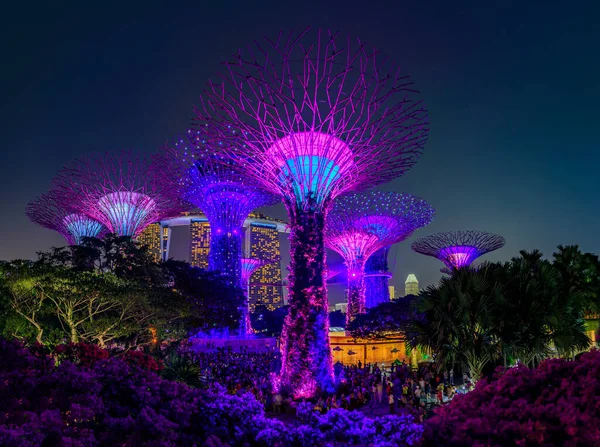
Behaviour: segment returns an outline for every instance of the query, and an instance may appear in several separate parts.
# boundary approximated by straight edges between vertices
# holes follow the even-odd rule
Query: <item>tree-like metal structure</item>
[[[419,239],[412,244],[412,249],[416,252],[429,256],[435,257],[442,261],[450,271],[456,269],[471,265],[474,260],[487,253],[498,249],[505,245],[505,240],[502,236],[488,232],[473,230],[464,230],[462,231],[455,231],[438,233]],[[447,270],[442,272],[447,273]]]
[[[389,245],[375,252],[367,261],[365,267],[365,300],[367,309],[374,307],[382,303],[390,301],[389,281],[393,274],[389,271],[388,257],[391,246]]]
[[[328,305],[323,276],[325,265],[323,230],[327,213],[334,199],[344,193],[386,182],[401,175],[416,163],[427,138],[427,115],[410,80],[394,67],[390,68],[385,57],[361,41],[341,38],[335,33],[321,31],[311,32],[308,28],[300,33],[281,33],[274,39],[268,39],[236,54],[233,60],[225,63],[226,68],[218,81],[209,84],[196,111],[197,139],[201,141],[205,132],[210,135],[210,150],[234,161],[245,178],[280,196],[287,210],[290,223],[290,273],[288,279],[290,311],[285,321],[281,339],[282,363],[280,383],[290,389],[295,397],[314,396],[318,388],[331,388],[333,374],[328,335]]]
[[[63,201],[78,211],[102,223],[112,233],[122,236],[136,237],[145,227],[164,218],[172,217],[187,209],[168,182],[157,172],[162,168],[145,157],[136,157],[130,152],[97,154],[77,160],[62,169],[55,180],[58,193]]]
[[[58,232],[64,237],[69,245],[80,245],[82,237],[101,237],[106,231],[106,227],[101,223],[76,210],[70,203],[65,203],[60,200],[60,196],[51,191],[47,194],[43,194],[27,205],[26,210],[26,214],[31,221],[41,226]]]
[[[280,201],[278,197],[254,186],[249,186],[234,168],[232,161],[214,156],[207,156],[205,145],[191,144],[188,136],[184,136],[170,143],[159,157],[164,161],[162,173],[171,178],[181,197],[199,208],[206,216],[209,222],[211,233],[208,261],[210,270],[219,271],[229,276],[237,286],[242,286],[242,241],[244,233],[243,222],[253,210],[260,207],[274,205]]]
[[[336,200],[325,228],[325,245],[340,254],[344,259],[348,273],[348,305],[346,315],[347,323],[351,322],[357,314],[366,312],[365,278],[365,265],[370,256],[379,250],[406,239],[417,229],[426,226],[433,220],[435,211],[426,201],[409,194],[390,192],[371,191],[342,197]]]
[[[241,283],[245,296],[245,303],[242,309],[240,323],[240,334],[245,335],[250,334],[252,330],[249,313],[249,290],[250,284],[249,282],[252,275],[259,269],[275,261],[274,260],[244,257],[241,260]]]

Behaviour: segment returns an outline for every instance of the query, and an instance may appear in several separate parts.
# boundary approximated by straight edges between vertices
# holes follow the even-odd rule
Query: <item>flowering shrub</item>
[[[164,368],[163,363],[151,356],[141,351],[131,350],[124,353],[121,357],[124,361],[132,365],[134,365],[140,368],[156,372],[161,370]]]
[[[234,447],[240,446],[291,447],[332,446],[335,441],[358,442],[369,445],[404,446],[411,439],[420,435],[421,427],[406,417],[389,416],[380,422],[368,419],[362,413],[334,410],[325,415],[312,414],[310,424],[296,427],[266,417],[262,406],[250,393],[239,396],[229,394],[219,385],[207,391],[191,388],[183,383],[166,380],[146,368],[126,362],[122,358],[105,356],[97,351],[74,345],[60,348],[61,363],[55,366],[54,359],[38,349],[27,349],[17,342],[0,340],[0,445],[22,447],[34,445],[94,446],[117,445],[153,446],[175,446]]]
[[[565,445],[570,446],[585,446],[600,445],[600,351],[584,353],[578,360],[570,361],[555,359],[547,360],[534,370],[522,366],[504,371],[500,368],[492,381],[480,380],[473,392],[455,397],[451,404],[437,410],[437,415],[425,423],[424,446],[494,445],[539,446]]]

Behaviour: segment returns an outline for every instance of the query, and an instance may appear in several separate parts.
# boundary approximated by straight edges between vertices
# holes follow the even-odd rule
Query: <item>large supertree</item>
[[[83,237],[101,237],[106,231],[106,227],[101,223],[76,210],[72,205],[61,200],[61,196],[51,191],[47,194],[43,194],[27,205],[26,210],[26,214],[31,221],[41,226],[58,232],[64,237],[69,245],[79,245]]]
[[[342,197],[336,200],[325,227],[325,244],[343,257],[347,268],[348,284],[348,304],[346,316],[348,324],[357,314],[366,312],[365,276],[365,265],[370,256],[379,250],[406,239],[417,229],[428,225],[433,219],[435,211],[426,201],[411,195],[392,192],[371,191]]]
[[[60,198],[78,211],[100,222],[112,233],[122,236],[136,237],[145,227],[164,218],[175,216],[187,208],[177,195],[170,184],[158,173],[162,167],[147,157],[138,157],[127,151],[115,153],[96,154],[75,161],[61,170],[55,181]]]
[[[162,174],[172,178],[174,186],[185,200],[198,207],[207,217],[211,231],[210,246],[208,258],[209,269],[227,274],[237,286],[242,286],[242,241],[244,233],[243,225],[245,220],[254,209],[279,203],[278,197],[247,183],[234,169],[232,161],[215,156],[207,156],[205,144],[192,144],[187,135],[172,142],[159,157],[163,162]]]
[[[287,210],[290,228],[290,261],[288,283],[290,308],[281,336],[282,365],[280,384],[290,388],[295,397],[314,396],[319,388],[331,388],[333,374],[328,335],[328,304],[323,275],[326,259],[322,234],[327,214],[335,198],[344,193],[384,183],[401,175],[416,163],[427,138],[427,115],[410,79],[391,66],[380,52],[358,40],[340,38],[337,33],[321,31],[311,32],[308,28],[300,33],[281,33],[273,39],[268,38],[235,55],[216,82],[209,83],[196,110],[197,139],[201,141],[205,132],[210,135],[210,150],[234,161],[243,177],[280,196]]]
[[[505,239],[499,235],[482,231],[470,230],[443,232],[435,234],[419,239],[412,244],[412,249],[416,252],[429,256],[435,257],[444,262],[448,270],[442,269],[442,272],[447,273],[454,269],[460,268],[471,265],[473,261],[484,254],[501,248],[505,243]]]

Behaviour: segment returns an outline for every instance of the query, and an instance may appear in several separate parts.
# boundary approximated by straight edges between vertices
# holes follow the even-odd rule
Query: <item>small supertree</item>
[[[348,280],[348,305],[346,315],[347,323],[351,322],[357,314],[366,312],[365,278],[365,265],[370,256],[381,249],[405,239],[417,229],[428,225],[433,219],[435,211],[426,201],[411,195],[392,192],[371,191],[371,192],[350,195],[337,199],[331,212],[325,230],[325,244],[343,257],[347,268]]]
[[[27,205],[26,210],[26,214],[31,221],[41,226],[58,232],[64,237],[69,245],[80,245],[82,237],[101,237],[106,232],[106,228],[99,222],[76,210],[68,203],[61,202],[60,197],[51,191],[50,193],[42,195]]]
[[[104,224],[109,232],[122,236],[136,237],[147,226],[165,218],[175,216],[187,208],[171,187],[157,172],[162,168],[145,157],[137,157],[129,152],[99,154],[76,160],[70,165],[62,169],[55,181],[60,199],[82,213]]]
[[[505,239],[499,235],[482,231],[470,230],[465,230],[461,231],[455,231],[438,233],[419,239],[412,244],[412,249],[416,252],[429,256],[435,257],[442,261],[446,266],[450,270],[456,269],[471,265],[473,261],[484,254],[501,248],[505,243]],[[442,269],[442,273],[447,273],[447,270]]]
[[[250,278],[256,271],[264,266],[274,262],[273,260],[244,257],[241,260],[241,283],[245,296],[245,302],[242,308],[240,323],[240,334],[245,335],[250,334],[252,331],[249,313],[249,289],[250,285],[249,282]]]
[[[376,50],[358,40],[344,39],[331,32],[310,33],[308,28],[300,33],[279,34],[274,40],[268,39],[234,55],[217,82],[210,83],[197,110],[197,139],[202,144],[205,132],[209,134],[210,151],[233,160],[244,178],[280,196],[287,210],[290,224],[290,261],[288,283],[290,309],[281,336],[282,368],[279,384],[290,388],[295,397],[313,397],[319,388],[332,388],[333,378],[332,360],[328,334],[328,304],[324,279],[325,257],[323,230],[327,214],[334,199],[344,193],[384,183],[401,175],[416,163],[427,137],[427,115],[410,79],[396,68],[387,65],[387,59]]]
[[[228,160],[206,155],[205,147],[189,143],[189,137],[185,136],[172,142],[160,156],[164,167],[162,174],[172,178],[173,183],[182,198],[196,206],[205,214],[209,222],[211,233],[208,261],[210,270],[219,271],[230,276],[236,285],[242,286],[242,241],[244,233],[243,223],[248,216],[255,208],[273,205],[279,202],[278,197],[263,190],[248,185],[239,174],[235,172],[232,162]]]
[[[393,276],[389,270],[388,257],[391,246],[388,245],[375,252],[367,261],[365,267],[365,300],[367,309],[374,307],[382,303],[390,301],[389,284],[389,279]]]

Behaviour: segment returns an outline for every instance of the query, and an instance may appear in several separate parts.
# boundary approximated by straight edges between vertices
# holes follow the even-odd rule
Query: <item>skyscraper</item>
[[[155,262],[158,262],[166,258],[167,250],[168,252],[169,232],[169,228],[158,223],[154,223],[147,226],[140,234],[137,238],[137,241],[143,245],[147,246],[150,254]]]
[[[409,274],[405,282],[405,296],[408,295],[418,295],[419,291],[419,284],[417,279],[415,275],[411,273],[412,274]]]
[[[250,254],[249,258],[269,259],[274,261],[256,271],[250,278],[249,299],[250,308],[252,309],[258,304],[262,304],[272,310],[283,305],[283,295],[281,277],[281,256],[279,238],[279,232],[275,223],[250,221],[245,231],[245,251]]]
[[[210,234],[211,234],[209,222],[206,218],[192,218],[189,225],[190,231],[190,250],[189,261],[192,266],[207,269],[208,267],[208,256],[210,245]]]

